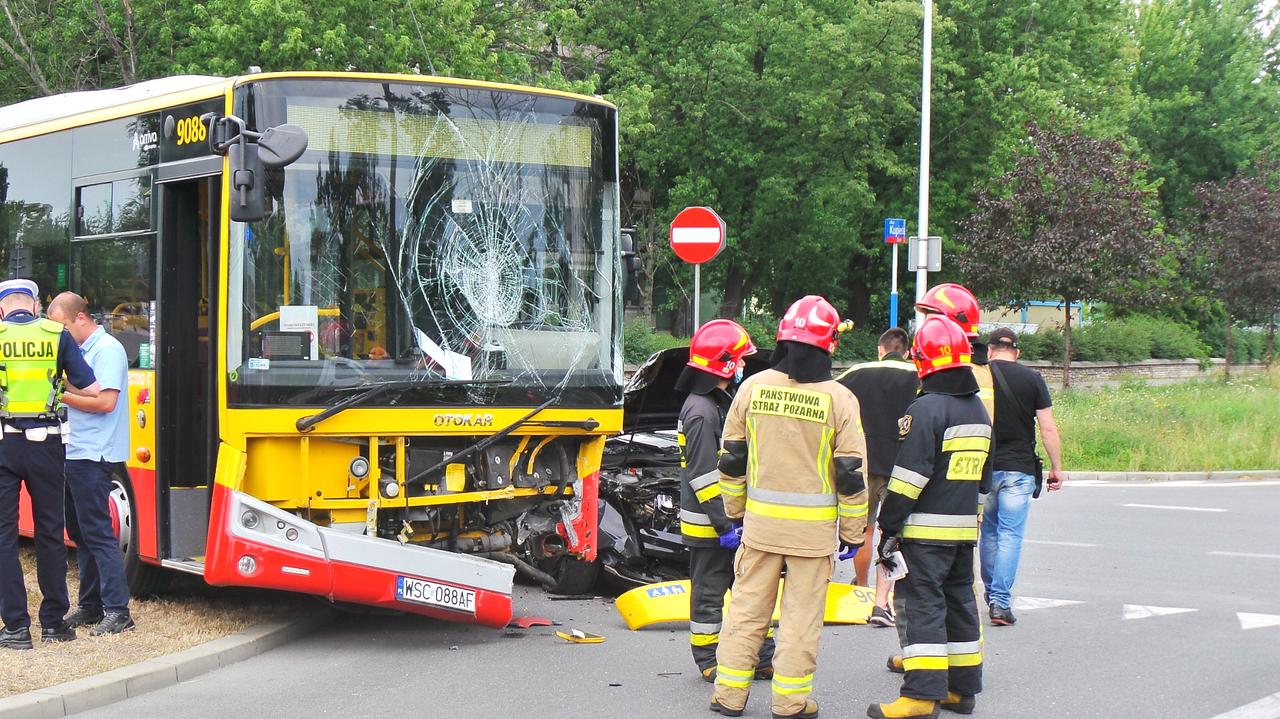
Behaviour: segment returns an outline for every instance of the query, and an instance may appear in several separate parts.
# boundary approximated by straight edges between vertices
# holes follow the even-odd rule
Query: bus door
[[[166,567],[198,573],[202,573],[208,522],[209,496],[217,447],[217,395],[213,369],[215,365],[218,249],[221,232],[220,210],[221,178],[217,175],[158,182],[159,209],[156,376],[157,461],[161,557]]]

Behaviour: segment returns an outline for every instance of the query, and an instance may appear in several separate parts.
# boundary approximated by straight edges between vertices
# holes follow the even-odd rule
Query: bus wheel
[[[126,578],[132,596],[150,596],[164,591],[168,583],[169,575],[159,567],[144,562],[139,555],[138,530],[135,521],[137,514],[136,503],[130,481],[125,474],[118,471],[112,476],[112,487],[109,493],[109,500],[119,522],[119,534],[118,539],[124,560]]]

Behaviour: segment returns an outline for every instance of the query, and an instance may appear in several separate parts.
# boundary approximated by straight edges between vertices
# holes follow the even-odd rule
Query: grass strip
[[[1068,470],[1093,471],[1200,471],[1280,469],[1280,368],[1267,373],[1229,381],[1205,380],[1157,386],[1131,380],[1118,386],[1057,392],[1054,396],[1054,414],[1062,433],[1064,462]]]

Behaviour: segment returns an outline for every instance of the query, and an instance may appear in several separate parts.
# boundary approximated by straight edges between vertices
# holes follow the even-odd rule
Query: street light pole
[[[923,0],[924,17],[922,45],[923,52],[920,157],[919,184],[918,251],[917,256],[920,261],[917,272],[916,289],[916,301],[923,299],[928,283],[927,260],[929,191],[930,124],[931,120],[930,102],[931,94],[932,30],[932,0]],[[924,316],[918,310],[915,314],[916,329],[918,329]]]

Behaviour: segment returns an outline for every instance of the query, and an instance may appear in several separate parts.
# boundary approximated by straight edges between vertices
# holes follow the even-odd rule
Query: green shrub
[[[1042,327],[1035,333],[1024,333],[1018,336],[1018,341],[1021,359],[1028,360],[1034,360],[1055,361],[1060,363],[1062,359],[1064,338],[1062,333],[1055,329]]]
[[[674,337],[669,334],[655,331],[644,318],[633,318],[624,325],[623,332],[623,346],[624,362],[631,364],[639,364],[656,351],[672,347],[687,346],[688,340]]]
[[[1150,328],[1142,325],[1119,321],[1098,321],[1090,324],[1072,333],[1072,355],[1074,359],[1085,361],[1104,361],[1133,362],[1150,358],[1153,339]]]
[[[1257,331],[1233,326],[1232,332],[1233,344],[1233,360],[1238,363],[1259,362],[1264,361],[1266,348],[1266,331]],[[1226,351],[1225,332],[1222,326],[1208,328],[1202,335],[1211,350],[1213,357],[1225,357]]]
[[[1210,355],[1210,347],[1201,340],[1194,328],[1170,319],[1139,315],[1133,315],[1117,321],[1137,335],[1150,339],[1149,357],[1159,359],[1207,359]]]

